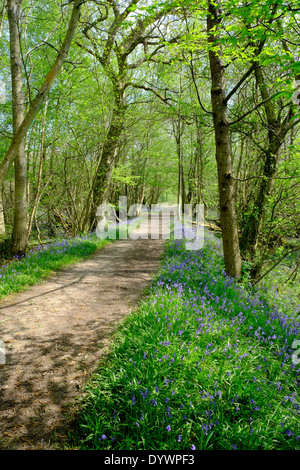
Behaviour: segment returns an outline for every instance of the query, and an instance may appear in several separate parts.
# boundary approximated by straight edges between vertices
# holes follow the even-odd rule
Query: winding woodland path
[[[122,240],[114,242],[78,264],[63,269],[41,284],[31,288],[24,293],[10,296],[0,302],[0,324],[1,338],[6,344],[6,365],[0,365],[0,449],[5,450],[45,450],[54,449],[65,442],[68,429],[72,422],[77,400],[83,394],[82,389],[100,360],[104,356],[115,328],[124,317],[133,310],[159,266],[164,247],[164,239],[154,240],[150,239]]]

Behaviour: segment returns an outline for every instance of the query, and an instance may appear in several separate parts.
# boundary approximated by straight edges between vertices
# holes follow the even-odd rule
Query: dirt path
[[[44,450],[53,449],[65,441],[68,427],[82,389],[100,359],[104,354],[116,327],[126,314],[131,312],[159,266],[164,244],[163,240],[129,240],[116,241],[97,252],[90,258],[75,265],[64,269],[42,284],[34,287],[24,293],[8,297],[0,303],[0,337],[6,344],[6,364],[0,366],[0,449],[14,449]]]

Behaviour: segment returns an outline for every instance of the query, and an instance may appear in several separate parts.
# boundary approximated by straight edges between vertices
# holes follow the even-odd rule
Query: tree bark
[[[5,0],[3,2],[2,12],[1,10],[0,28],[0,37],[2,36],[2,32],[4,21],[6,9],[6,4]]]
[[[42,180],[43,162],[45,158],[44,141],[46,122],[46,116],[48,104],[48,100],[46,100],[45,104],[42,129],[41,136],[41,145],[39,155],[40,159],[39,164],[38,177],[35,197],[34,198],[32,210],[29,218],[27,235],[29,239],[31,233],[33,221],[34,221],[36,217],[36,213],[38,206],[40,198],[41,186]]]
[[[212,86],[211,91],[211,98],[215,136],[216,156],[218,176],[219,202],[223,244],[223,248],[225,267],[227,274],[238,279],[241,277],[241,261],[236,213],[235,209],[234,190],[234,181],[232,177],[232,163],[229,132],[227,104],[225,98],[225,71],[222,59],[222,51],[217,33],[220,23],[220,17],[221,11],[219,1],[214,2],[208,1],[207,29],[208,35],[210,69]],[[215,49],[217,44],[218,50]]]
[[[278,154],[289,128],[289,123],[292,116],[292,108],[288,111],[287,115],[283,121],[279,121],[276,117],[274,104],[268,98],[270,96],[260,67],[256,64],[255,71],[256,81],[259,87],[262,97],[265,102],[264,106],[268,127],[268,139],[267,147],[263,156],[264,162],[262,179],[257,193],[254,202],[252,211],[244,217],[243,224],[243,229],[241,237],[241,249],[244,256],[250,256],[251,260],[254,257],[259,240],[261,226],[267,199],[272,191],[273,183],[277,168]],[[254,266],[253,273],[253,278],[259,274],[259,270],[258,266]]]
[[[5,223],[3,207],[3,195],[2,188],[0,188],[0,235],[5,235],[6,232],[5,227]]]
[[[98,206],[106,202],[113,169],[116,162],[120,137],[123,131],[126,108],[125,90],[121,87],[119,88],[115,88],[115,101],[111,121],[102,151],[101,160],[95,178],[93,189],[90,224],[91,229],[95,228],[96,220],[96,210]]]
[[[195,170],[195,174],[197,185],[196,200],[197,204],[204,204],[205,217],[207,214],[207,205],[204,199],[204,157],[203,138],[203,134],[201,129],[201,125],[198,119],[196,117],[196,141]]]
[[[22,1],[12,0],[8,0],[7,4],[10,38],[10,55],[11,67],[13,130],[14,136],[16,136],[24,119],[24,96],[22,86],[22,72],[21,51],[19,27],[20,8]],[[11,251],[13,255],[22,255],[26,252],[27,242],[27,226],[28,222],[27,211],[27,166],[25,150],[25,143],[23,138],[18,147],[14,162],[15,168],[15,187],[14,210],[14,216]]]
[[[2,184],[11,165],[17,154],[22,143],[42,104],[48,94],[61,70],[61,69],[66,58],[74,36],[80,15],[80,10],[83,0],[74,0],[72,12],[66,35],[55,62],[52,67],[43,84],[38,92],[22,122],[18,129],[18,132],[15,134],[8,151],[3,160],[0,166],[0,185]]]

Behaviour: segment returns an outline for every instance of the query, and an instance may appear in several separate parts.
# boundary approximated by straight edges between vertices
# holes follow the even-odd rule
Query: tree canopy
[[[299,247],[300,222],[299,187],[300,59],[299,55],[300,3],[283,0],[224,0],[177,0],[165,2],[154,0],[76,0],[64,3],[59,1],[3,0],[0,4],[0,184],[0,230],[4,241],[10,243],[12,254],[25,254],[29,242],[64,235],[72,236],[95,229],[97,206],[106,201],[118,206],[119,195],[127,195],[129,205],[136,203],[149,205],[161,202],[204,204],[206,219],[221,227],[226,272],[237,278],[241,277],[242,263],[250,266],[252,279],[260,280],[266,260],[283,248],[282,255]]]

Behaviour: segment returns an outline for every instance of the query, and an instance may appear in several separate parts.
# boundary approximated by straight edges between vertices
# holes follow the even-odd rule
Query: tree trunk
[[[196,140],[196,154],[195,175],[197,183],[197,189],[196,200],[197,204],[204,203],[205,217],[207,214],[207,205],[204,199],[204,159],[203,138],[203,134],[201,129],[201,125],[198,119],[196,117],[196,131],[197,135]]]
[[[178,181],[177,192],[177,217],[180,221],[182,218],[182,213],[184,205],[184,188],[183,169],[183,165],[182,142],[182,137],[184,128],[184,124],[180,116],[173,119],[173,133],[175,138],[176,144],[176,148],[178,160],[178,178],[177,176]]]
[[[81,5],[85,2],[82,0],[74,0],[72,12],[67,32],[61,48],[53,65],[44,82],[33,101],[20,126],[17,133],[15,134],[8,151],[1,163],[0,168],[0,184],[2,184],[11,165],[17,154],[20,147],[26,136],[28,130],[32,124],[41,106],[53,85],[60,72],[66,58],[74,36],[79,18]],[[12,0],[8,2],[13,5],[20,3],[15,0]]]
[[[240,278],[241,274],[241,259],[239,245],[238,231],[234,197],[234,181],[232,177],[232,164],[228,121],[227,112],[227,105],[225,99],[225,71],[222,59],[222,51],[216,35],[220,24],[220,14],[221,12],[218,1],[213,3],[209,1],[208,6],[207,26],[209,47],[213,45],[214,48],[210,47],[209,54],[210,69],[212,85],[211,94],[211,98],[215,136],[216,157],[218,172],[218,178],[219,200],[225,267],[227,274],[233,277]],[[215,49],[215,43],[219,44],[217,52]]]
[[[5,223],[3,207],[3,196],[2,189],[0,186],[0,235],[5,235],[6,232],[5,227]]]
[[[12,92],[13,134],[17,135],[24,118],[24,96],[22,88],[22,71],[21,52],[19,28],[19,22],[21,1],[12,0],[8,0],[7,5],[10,36],[10,54],[11,68]],[[15,166],[15,188],[14,211],[14,217],[12,239],[12,246],[11,251],[13,255],[21,255],[25,254],[27,245],[27,226],[28,222],[27,217],[27,165],[25,151],[25,144],[24,139],[20,143],[14,162]]]
[[[177,146],[178,162],[178,179],[177,200],[177,216],[180,221],[182,217],[182,195],[183,191],[182,184],[182,155],[181,142],[181,138],[180,135],[178,140],[176,139]]]
[[[45,103],[42,131],[41,134],[41,143],[39,155],[40,160],[39,162],[39,166],[37,184],[35,197],[34,197],[32,210],[29,218],[27,235],[29,239],[31,233],[33,221],[36,220],[36,210],[37,212],[40,196],[42,180],[43,162],[45,159],[44,141],[46,122],[46,116],[48,104],[48,98]],[[36,226],[38,230],[38,227],[36,222]]]
[[[260,67],[256,65],[255,72],[256,80],[260,90],[262,98],[266,101],[264,107],[268,125],[268,146],[263,157],[264,158],[263,177],[261,180],[251,213],[245,216],[243,222],[243,231],[241,237],[241,249],[244,255],[253,258],[258,244],[263,215],[266,204],[267,198],[271,194],[273,185],[274,177],[276,175],[277,167],[278,153],[284,141],[284,139],[289,128],[289,123],[291,116],[291,108],[282,122],[276,119],[276,114],[274,105],[269,99],[269,95],[262,71]],[[259,268],[254,266],[253,276],[256,277],[259,273]]]
[[[115,102],[110,125],[106,138],[102,152],[101,161],[95,178],[93,190],[93,198],[91,208],[90,220],[91,224],[91,229],[95,228],[96,220],[96,210],[98,206],[106,202],[113,168],[117,160],[117,155],[120,138],[123,130],[126,109],[125,94],[124,90],[122,89],[116,89],[115,94]]]
[[[2,12],[1,10],[0,28],[0,37],[2,36],[2,32],[4,21],[6,9],[6,4],[5,0],[3,2]]]

